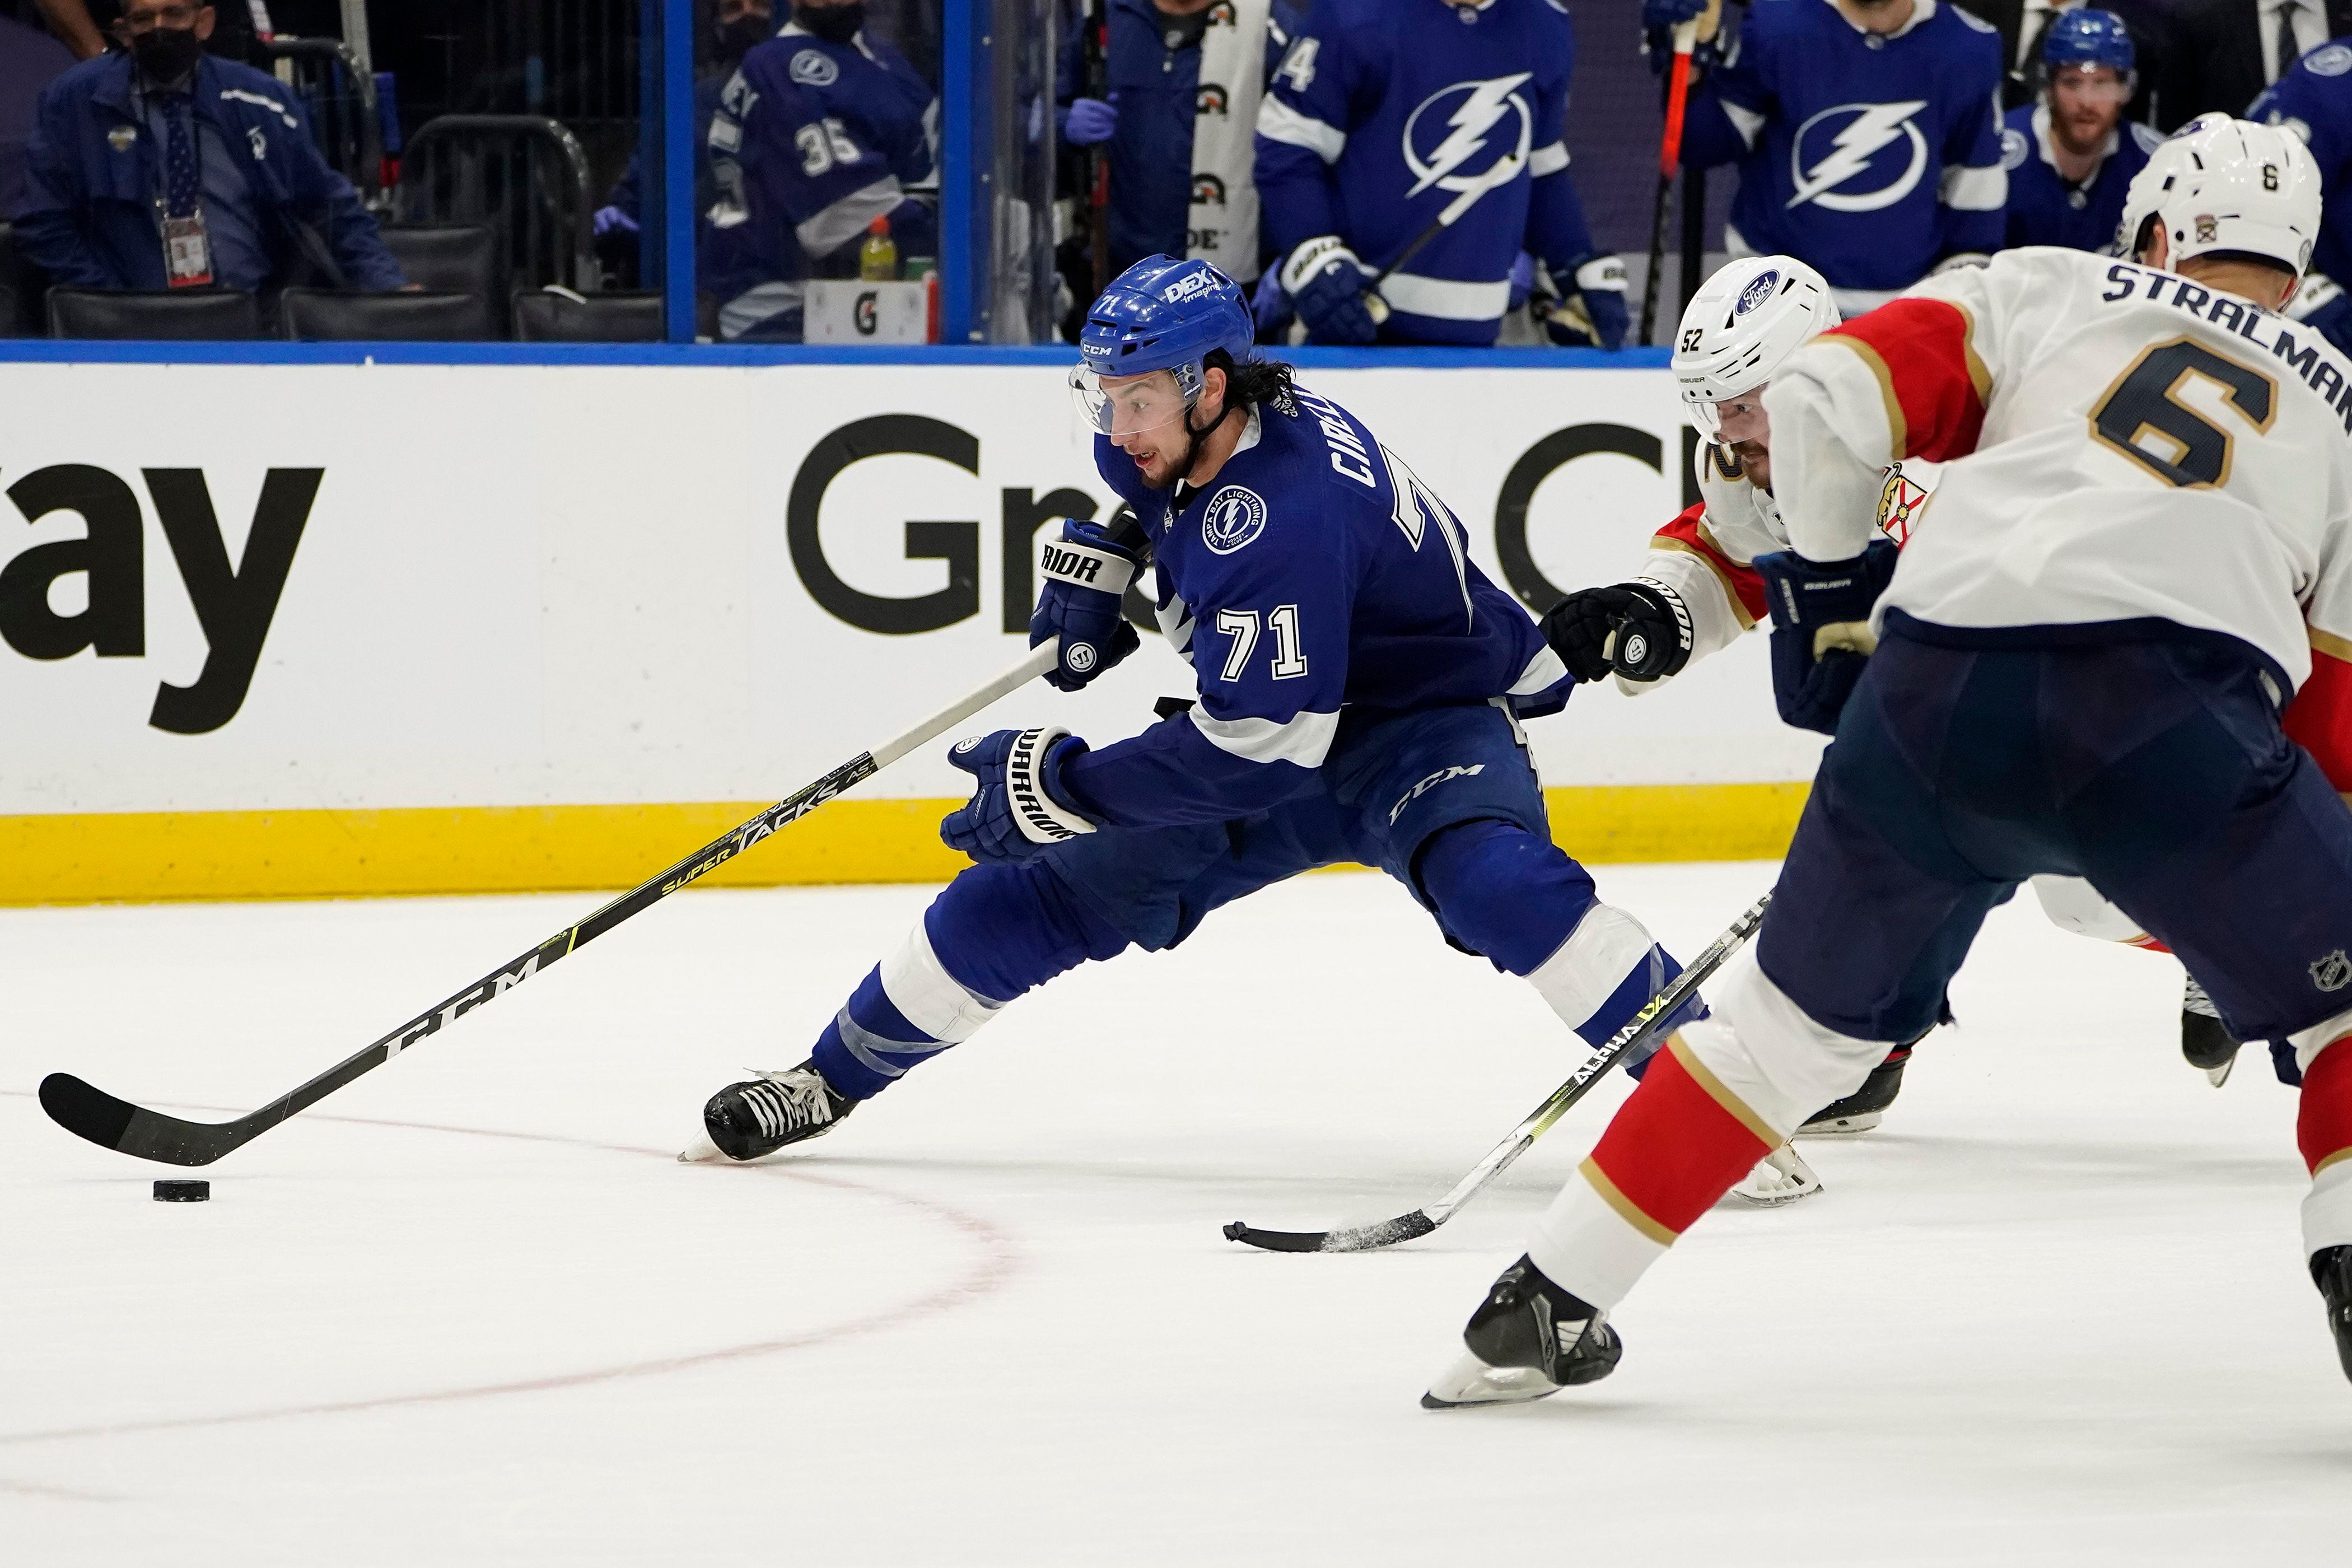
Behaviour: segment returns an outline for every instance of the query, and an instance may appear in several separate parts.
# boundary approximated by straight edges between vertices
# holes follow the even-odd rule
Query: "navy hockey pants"
[[[2142,640],[1990,649],[1928,641],[1952,635],[1895,614],[1827,751],[1757,947],[1762,971],[1817,1024],[1863,1040],[1908,1040],[1928,1028],[1987,912],[2035,873],[2081,875],[2180,957],[2242,1040],[2283,1037],[2320,1024],[2352,1005],[2352,816],[2310,756],[2283,735],[2267,667],[2243,643],[2182,631]]]
[[[1230,822],[1139,830],[1105,829],[1058,845],[1028,864],[967,868],[934,901],[906,947],[872,972],[816,1043],[814,1059],[835,1088],[857,1099],[872,1096],[923,1058],[968,1037],[1006,1003],[1084,961],[1109,959],[1131,945],[1156,952],[1178,945],[1219,907],[1314,867],[1350,862],[1379,867],[1407,886],[1454,944],[1546,986],[1543,971],[1586,923],[1580,971],[1545,994],[1570,1024],[1603,1040],[1680,969],[1621,910],[1585,923],[1597,900],[1589,874],[1551,843],[1540,787],[1512,719],[1494,705],[1479,704],[1410,712],[1347,710],[1313,792],[1266,813]]]

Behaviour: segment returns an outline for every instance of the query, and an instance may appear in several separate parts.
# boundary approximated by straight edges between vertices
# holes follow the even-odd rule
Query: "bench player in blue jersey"
[[[1544,307],[1546,335],[1563,346],[1622,347],[1628,326],[1623,264],[1601,251],[1588,226],[1561,137],[1574,57],[1573,33],[1562,0],[1318,0],[1269,82],[1256,122],[1255,178],[1269,242],[1285,256],[1277,279],[1315,344],[1493,344],[1512,302],[1514,268],[1522,250],[1543,261],[1566,302]]]
[[[2339,38],[2308,52],[2248,109],[2248,118],[2288,129],[2307,144],[2323,178],[2324,216],[2308,272],[2286,312],[2293,321],[2307,323],[2340,349],[2352,352],[2352,39]]]
[[[2008,174],[2005,247],[2044,245],[2087,250],[2111,250],[2129,184],[2162,138],[2148,127],[2122,121],[2137,84],[2136,47],[2123,18],[2113,12],[2086,7],[2064,13],[2049,24],[2041,47],[2039,102],[2009,112],[2002,133],[2002,164]]]
[[[1998,97],[2005,70],[1996,30],[1944,0],[1755,0],[1725,61],[1692,90],[1681,154],[1685,168],[1738,163],[1740,179],[1725,233],[1734,255],[1786,253],[1804,260],[1827,279],[1841,310],[1850,316],[1870,310],[1936,269],[1977,262],[2001,245],[2006,182],[2001,166]],[[1643,17],[1651,26],[1670,26],[1703,11],[1702,0],[1647,0]]]
[[[1608,1040],[1680,969],[1633,916],[1600,900],[1588,873],[1554,845],[1518,721],[1559,710],[1572,683],[1531,616],[1470,562],[1462,523],[1347,410],[1294,383],[1288,366],[1255,359],[1250,314],[1236,285],[1206,263],[1151,257],[1129,268],[1089,310],[1073,384],[1097,437],[1097,467],[1140,521],[1157,577],[1157,619],[1197,675],[1198,703],[1132,737],[1096,747],[1055,725],[971,738],[950,754],[976,781],[971,801],[944,820],[942,837],[974,859],[817,1034],[810,1061],[721,1089],[705,1108],[707,1143],[688,1156],[753,1159],[822,1132],[1037,986],[1086,960],[1176,946],[1219,906],[1318,865],[1379,866],[1426,908],[1450,942],[1527,980],[1587,1043]],[[1071,522],[1047,549],[1032,645],[1061,639],[1055,685],[1077,689],[1139,645],[1118,604],[1145,554],[1092,523]]]

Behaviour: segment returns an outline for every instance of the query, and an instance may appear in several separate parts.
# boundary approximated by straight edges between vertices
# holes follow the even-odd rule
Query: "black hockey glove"
[[[959,742],[949,752],[950,763],[975,776],[975,790],[971,801],[941,820],[941,840],[981,863],[1021,863],[1034,858],[1055,844],[1096,831],[1097,824],[1073,803],[1061,782],[1062,770],[1089,748],[1059,726],[1022,731],[1004,730]]]
[[[1060,637],[1060,662],[1045,679],[1063,691],[1076,691],[1139,647],[1139,636],[1121,614],[1122,596],[1139,567],[1139,554],[1114,540],[1109,530],[1093,522],[1066,521],[1058,540],[1048,540],[1041,547],[1039,567],[1045,581],[1029,628],[1029,643],[1034,648],[1055,637]]]
[[[1688,663],[1693,639],[1687,607],[1672,589],[1646,579],[1580,591],[1564,597],[1542,620],[1549,643],[1579,682],[1595,681],[1612,672],[1633,682],[1654,681],[1679,672]]]
[[[1774,625],[1770,647],[1776,704],[1785,722],[1831,735],[1876,645],[1866,625],[1871,610],[1891,579],[1900,552],[1891,541],[1875,538],[1854,559],[1817,563],[1789,551],[1758,556],[1753,564],[1766,584]]]

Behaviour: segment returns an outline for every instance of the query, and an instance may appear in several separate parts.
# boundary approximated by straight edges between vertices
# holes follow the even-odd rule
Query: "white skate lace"
[[[2183,1011],[2218,1019],[2218,1008],[2210,1000],[2205,990],[2193,976],[2187,976],[2182,1005]]]
[[[823,1084],[813,1074],[794,1073],[781,1079],[762,1079],[745,1085],[741,1095],[758,1118],[764,1136],[774,1138],[804,1127],[824,1124],[832,1120],[832,1110]]]

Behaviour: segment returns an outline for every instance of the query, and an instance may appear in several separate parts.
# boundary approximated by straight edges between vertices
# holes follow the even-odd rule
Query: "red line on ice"
[[[933,1292],[880,1313],[783,1338],[509,1383],[207,1415],[147,1420],[0,1435],[0,1446],[205,1427],[458,1402],[501,1395],[556,1391],[624,1379],[652,1376],[805,1349],[880,1331],[968,1304],[1004,1286],[1017,1269],[1021,1255],[1014,1240],[992,1222],[948,1205],[785,1164],[759,1167],[762,1172],[809,1184],[876,1196],[923,1212],[977,1242],[981,1253],[961,1279]],[[554,1135],[429,1123],[311,1114],[307,1120],[545,1142],[673,1161],[669,1152]],[[0,1091],[11,1098],[33,1098],[23,1091]],[[174,1109],[220,1110],[226,1108],[181,1106]]]

